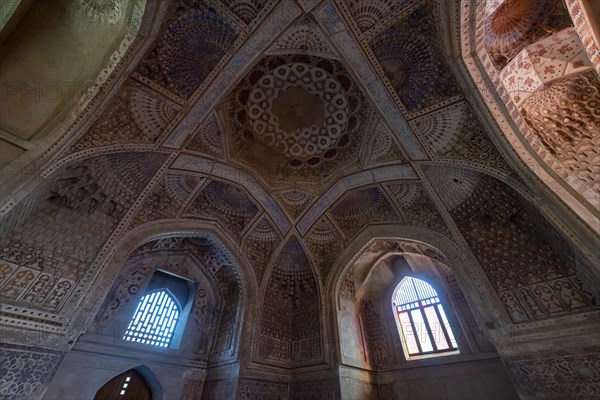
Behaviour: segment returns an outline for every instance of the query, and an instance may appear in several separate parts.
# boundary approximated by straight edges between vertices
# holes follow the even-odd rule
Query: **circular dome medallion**
[[[543,24],[546,18],[545,13],[551,6],[550,1],[546,0],[539,1],[507,0],[486,19],[485,26],[485,45],[488,51],[494,52],[498,51],[503,52],[509,52],[518,48],[524,44],[528,39],[528,35],[534,34],[538,26]]]
[[[345,130],[348,120],[348,102],[340,83],[325,70],[303,63],[294,63],[276,67],[272,72],[260,78],[250,94],[247,109],[250,124],[258,140],[276,149],[286,157],[303,162],[323,156],[327,151],[335,147]]]

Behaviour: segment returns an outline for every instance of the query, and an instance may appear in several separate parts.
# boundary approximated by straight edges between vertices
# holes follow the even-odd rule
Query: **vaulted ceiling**
[[[176,232],[182,222],[210,223],[252,270],[245,278],[266,301],[259,320],[266,347],[274,337],[321,344],[320,299],[337,275],[340,256],[359,235],[377,226],[393,224],[433,237],[444,236],[475,256],[486,284],[500,299],[506,324],[530,322],[593,308],[599,286],[588,288],[582,276],[593,276],[593,229],[565,224],[578,218],[569,210],[551,211],[547,190],[522,166],[482,104],[454,53],[459,26],[449,27],[443,2],[419,0],[384,1],[244,0],[219,1],[179,0],[170,2],[148,1],[138,37],[101,90],[68,128],[37,159],[40,174],[10,194],[15,199],[3,211],[0,281],[0,294],[23,307],[38,310],[39,321],[63,317],[68,300],[80,301],[124,239],[159,223]],[[298,356],[286,348],[275,354],[259,347],[257,358],[278,365],[317,363],[324,358],[319,344]],[[43,275],[49,283],[35,288],[29,284]],[[509,53],[498,50],[497,62],[503,62]],[[548,301],[548,293],[565,300]],[[114,2],[87,2],[110,7]],[[491,51],[501,44],[490,41]]]

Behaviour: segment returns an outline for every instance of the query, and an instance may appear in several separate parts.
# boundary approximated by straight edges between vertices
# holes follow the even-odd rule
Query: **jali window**
[[[398,285],[394,292],[392,302],[395,309],[401,337],[405,344],[408,357],[440,353],[455,352],[459,349],[442,304],[436,290],[427,282],[411,277],[405,277]]]
[[[171,342],[181,311],[176,301],[167,290],[157,290],[145,294],[141,299],[124,335],[123,339],[127,341],[153,345],[160,347],[168,347]]]

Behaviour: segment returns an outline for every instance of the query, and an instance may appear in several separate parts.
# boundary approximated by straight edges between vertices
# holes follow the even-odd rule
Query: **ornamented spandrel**
[[[332,225],[326,218],[323,218],[315,224],[307,234],[304,239],[313,256],[313,259],[320,273],[323,282],[327,282],[330,272],[335,265],[337,260],[344,248],[342,239]]]
[[[328,212],[329,216],[342,233],[345,240],[350,240],[366,226],[370,224],[395,222],[402,223],[403,219],[396,211],[383,191],[377,186],[372,187],[357,189],[347,192]]]
[[[121,144],[154,144],[168,126],[175,118],[179,111],[179,107],[158,94],[153,92],[131,79],[117,94],[108,107],[84,134],[74,144],[69,150],[71,153],[97,147]]]

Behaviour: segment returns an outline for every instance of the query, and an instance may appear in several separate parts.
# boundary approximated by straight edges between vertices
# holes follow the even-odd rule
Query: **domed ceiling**
[[[356,171],[360,169],[360,155],[372,110],[356,83],[339,61],[308,55],[281,55],[266,57],[259,61],[237,86],[224,104],[228,128],[232,134],[229,138],[230,152],[232,158],[247,165],[262,176],[270,186],[290,186],[289,178],[294,177],[294,187],[319,183],[341,169]]]
[[[453,240],[480,265],[478,278],[504,307],[506,324],[528,323],[577,310],[591,310],[597,295],[576,272],[559,261],[572,258],[580,270],[587,270],[594,251],[545,205],[539,213],[540,184],[531,179],[509,151],[450,53],[459,34],[444,25],[445,2],[410,0],[364,2],[353,0],[212,1],[181,0],[167,3],[153,2],[142,27],[143,37],[120,64],[117,75],[74,124],[39,160],[43,183],[3,209],[0,279],[1,296],[50,315],[64,315],[67,299],[80,299],[124,239],[155,226],[167,226],[176,231],[183,222],[213,227],[252,270],[245,278],[266,301],[257,323],[261,341],[252,359],[277,366],[312,365],[326,362],[322,344],[329,339],[319,310],[344,249],[356,247],[358,238],[382,226],[401,226],[416,236]],[[513,51],[492,40],[495,62],[502,63]],[[506,264],[511,259],[519,261],[518,274]],[[31,286],[42,275],[49,286]],[[58,242],[74,251],[60,251]],[[595,235],[587,226],[582,235]]]

